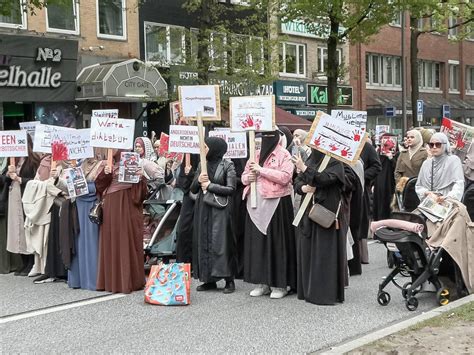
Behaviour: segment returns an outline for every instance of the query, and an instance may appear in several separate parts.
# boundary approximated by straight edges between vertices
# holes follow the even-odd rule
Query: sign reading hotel
[[[332,110],[330,115],[336,119],[342,120],[351,125],[361,129],[365,131],[367,122],[367,111],[360,111],[340,110]]]
[[[219,86],[215,85],[196,85],[194,86],[180,86],[178,91],[179,95],[179,100],[181,105],[182,115],[184,119],[196,119],[198,112],[201,112],[203,121],[220,121],[221,119],[220,107]]]
[[[228,148],[226,153],[223,157],[228,159],[243,158],[247,158],[247,138],[245,132],[231,132],[230,129],[218,129],[220,130],[210,131],[209,133],[209,137],[219,137],[225,140],[227,143]]]
[[[135,120],[127,119],[117,119],[106,117],[91,117],[90,140],[91,147],[113,148],[120,149],[131,149],[133,146],[133,142],[135,126]]]
[[[0,157],[24,157],[28,156],[27,139],[27,132],[24,130],[17,131],[0,131]]]
[[[229,101],[230,111],[231,131],[235,132],[250,131],[271,131],[275,130],[275,96],[271,95],[267,96],[230,97]]]
[[[52,150],[53,160],[57,161],[60,160],[66,160],[90,158],[94,156],[93,149],[90,143],[90,129],[78,129],[76,130],[60,131],[52,133]]]
[[[169,133],[169,152],[180,153],[184,153],[199,154],[200,152],[198,126],[170,125]],[[161,140],[160,143],[161,146]]]
[[[350,124],[342,120],[337,120],[321,111],[318,111],[306,140],[305,143],[329,156],[346,163],[353,164],[357,161],[359,157],[365,142],[365,131]]]

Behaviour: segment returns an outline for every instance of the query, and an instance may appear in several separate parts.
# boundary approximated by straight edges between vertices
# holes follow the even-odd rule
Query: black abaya
[[[396,157],[390,159],[384,155],[380,155],[380,159],[382,166],[382,171],[377,176],[374,183],[373,206],[373,220],[376,221],[390,218],[391,212],[390,206],[395,189],[395,179],[394,174],[396,163]]]

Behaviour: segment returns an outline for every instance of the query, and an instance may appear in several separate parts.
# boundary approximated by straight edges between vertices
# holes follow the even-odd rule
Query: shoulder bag
[[[204,193],[203,200],[206,204],[212,207],[220,209],[224,209],[228,204],[228,196],[220,196],[215,194],[208,191]],[[224,168],[224,159],[219,165],[214,175],[214,179],[217,176],[220,171],[218,170]]]
[[[92,223],[100,225],[102,223],[103,219],[103,211],[102,207],[103,203],[103,200],[97,200],[94,204],[90,210],[89,214],[89,218]]]
[[[337,220],[341,204],[340,201],[338,207],[336,214],[320,204],[316,203],[314,204],[309,212],[308,216],[311,220],[319,225],[324,228],[329,229],[336,221],[336,229],[339,229],[339,225]]]

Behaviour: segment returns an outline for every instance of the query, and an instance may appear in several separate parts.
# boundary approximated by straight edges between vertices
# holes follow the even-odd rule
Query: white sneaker
[[[267,295],[270,294],[271,290],[269,286],[267,285],[259,284],[255,289],[250,292],[250,296],[254,297],[258,297],[263,295]]]
[[[275,299],[280,299],[286,296],[288,292],[287,291],[286,289],[282,288],[273,288],[273,289],[271,293],[270,298]]]

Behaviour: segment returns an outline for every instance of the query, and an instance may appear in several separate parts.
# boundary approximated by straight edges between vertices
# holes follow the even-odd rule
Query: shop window
[[[287,43],[285,42],[280,45],[279,57],[280,69],[280,75],[291,76],[298,76],[302,77],[306,76],[306,46],[302,44]]]
[[[396,56],[385,56],[374,54],[366,54],[366,86],[387,87],[395,87],[397,88],[401,86],[401,58]]]
[[[79,6],[76,2],[76,0],[72,0],[63,3],[49,4],[46,9],[47,19],[47,31],[52,32],[56,32],[72,34],[79,34]]]
[[[210,34],[209,52],[210,62],[210,70],[224,69],[227,65],[227,38],[226,34],[214,32]]]
[[[469,66],[471,67],[466,67],[466,90],[470,93],[474,93],[474,66]]]
[[[185,28],[145,22],[145,55],[146,61],[155,62],[162,66],[167,66],[175,64],[181,64],[185,63]]]
[[[6,7],[9,11],[0,16],[0,27],[8,27],[15,28],[26,29],[27,25],[26,24],[26,14],[23,10],[22,0],[13,0],[11,4]]]
[[[420,61],[419,64],[418,71],[419,81],[419,85],[420,89],[433,90],[440,90],[440,63],[436,62],[426,61]]]
[[[449,91],[452,92],[459,92],[459,64],[449,64]]]
[[[98,37],[114,39],[126,39],[126,11],[125,13],[126,7],[125,0],[97,0],[97,6],[98,16],[97,14]]]
[[[263,57],[264,53],[263,48],[263,39],[258,37],[254,37],[243,35],[234,35],[232,38],[232,61],[234,69],[241,70],[246,68],[250,68],[257,72],[262,73],[263,71]]]
[[[318,47],[318,73],[322,73],[327,76],[328,59],[328,55],[327,48],[325,47]],[[337,65],[341,67],[342,61],[342,49],[338,47],[337,52]]]

